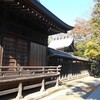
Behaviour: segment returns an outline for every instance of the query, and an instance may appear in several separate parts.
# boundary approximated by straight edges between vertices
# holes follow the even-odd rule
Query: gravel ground
[[[96,97],[100,98],[100,86],[99,88],[100,82],[100,78],[96,78],[88,76],[86,77],[70,81],[66,80],[64,80],[60,83],[63,84],[57,87],[54,87],[50,88],[43,92],[40,92],[32,93],[28,95],[27,95],[22,99],[20,100],[100,100],[100,99],[97,99]],[[98,90],[97,94],[96,91],[95,93],[94,94],[95,89],[96,90],[98,89]],[[95,98],[93,98],[92,95],[93,93],[94,95]],[[95,96],[95,94],[96,93],[96,95],[99,95],[97,96]],[[17,99],[12,99],[15,100]]]
[[[100,99],[95,98],[97,97],[100,98],[100,88],[98,88],[100,84],[100,78],[96,78],[88,76],[88,77],[83,78],[72,81],[69,82],[65,80],[63,81],[65,85],[65,89],[52,94],[48,96],[41,99],[39,100],[100,100]]]

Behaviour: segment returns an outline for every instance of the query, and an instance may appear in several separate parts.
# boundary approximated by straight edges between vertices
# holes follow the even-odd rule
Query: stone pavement
[[[69,99],[74,100],[100,100],[100,99],[97,98],[100,98],[100,87],[98,88],[99,83],[100,85],[100,79],[98,78],[96,78],[88,76],[83,78],[70,81],[66,80],[63,80],[61,84],[63,85],[57,87],[53,87],[43,92],[39,92],[30,94],[24,97],[22,100],[71,100]]]

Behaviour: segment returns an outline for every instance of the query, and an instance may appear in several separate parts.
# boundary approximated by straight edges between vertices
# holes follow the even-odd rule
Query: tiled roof
[[[56,56],[64,58],[77,60],[82,61],[87,61],[89,60],[81,57],[75,56],[66,52],[64,52],[56,50],[49,48],[48,49],[49,53],[50,52],[49,56]]]

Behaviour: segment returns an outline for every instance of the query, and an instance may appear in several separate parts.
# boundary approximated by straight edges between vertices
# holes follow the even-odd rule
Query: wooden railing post
[[[43,66],[42,72],[44,75],[44,68]]]
[[[59,86],[59,77],[57,77],[56,82],[56,86],[55,84],[56,87]]]
[[[16,71],[12,70],[11,71],[7,70],[2,70],[2,72],[0,72],[1,75],[0,78],[1,79],[0,82],[2,82],[2,79],[5,80],[7,79],[9,83],[10,82],[10,84],[13,84],[13,80],[15,83],[15,77],[16,79],[16,85],[18,82],[18,88],[15,90],[14,91],[10,90],[10,92],[8,94],[12,92],[14,92],[18,91],[16,98],[18,100],[22,98],[23,98],[22,93],[23,90],[30,89],[34,87],[40,87],[41,85],[41,90],[40,90],[41,92],[45,91],[45,85],[51,84],[55,82],[56,80],[56,85],[54,86],[58,86],[59,84],[59,80],[60,72],[59,72],[61,68],[61,66],[45,66],[41,67],[43,66],[36,67],[38,66],[33,67],[35,66],[30,66],[26,67],[28,66],[22,67],[24,66],[20,67],[22,66],[18,67],[17,67]],[[34,80],[35,82],[35,79],[38,79],[42,81],[40,85],[40,82],[35,83],[37,84],[34,83],[33,85],[31,84],[26,83],[28,84],[23,88],[23,84],[21,83],[27,82],[27,79],[30,79],[30,82],[32,79],[32,81]],[[11,68],[16,68],[12,66],[13,67],[7,66],[9,67],[5,66],[2,68],[6,69]],[[32,72],[36,73],[35,74],[34,76]],[[13,89],[13,86],[11,86],[11,89]],[[12,81],[10,81],[9,80],[12,78]],[[9,88],[5,89],[8,90],[8,89]],[[52,80],[47,80],[50,79]],[[57,79],[54,79],[55,78]]]
[[[5,76],[3,72],[2,71],[1,75],[3,78]]]
[[[42,92],[45,91],[45,79],[42,79],[42,86],[40,91]]]
[[[42,82],[42,86],[40,91],[43,91],[41,92],[45,91],[45,79],[43,77]],[[43,66],[42,73],[43,75],[44,73],[44,68]]]
[[[18,93],[16,99],[19,100],[23,98],[22,93],[22,82],[20,82],[18,88]]]
[[[58,75],[56,81],[56,86],[55,84],[56,87],[59,86],[59,79],[60,75],[59,68],[62,66],[58,65],[60,66],[57,66],[57,73]]]
[[[20,67],[19,74],[21,77],[22,75],[23,67]]]

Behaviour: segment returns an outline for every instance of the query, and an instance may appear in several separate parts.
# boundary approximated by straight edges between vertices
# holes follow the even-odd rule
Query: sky
[[[63,21],[68,24],[72,26],[76,25],[75,24],[75,20],[78,18],[85,19],[85,20],[89,20],[91,16],[91,12],[94,5],[94,4],[93,0],[40,0],[41,4],[43,5],[55,15]]]

